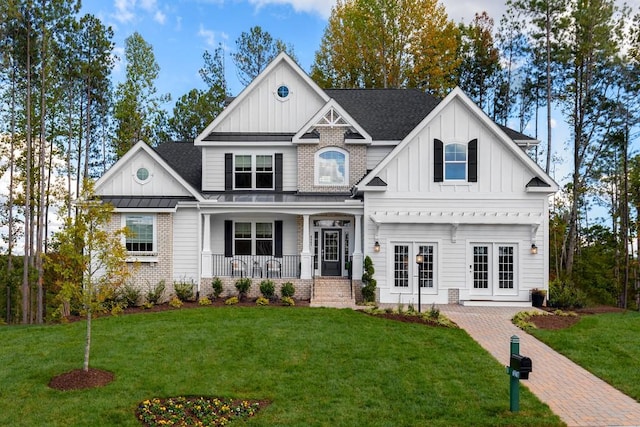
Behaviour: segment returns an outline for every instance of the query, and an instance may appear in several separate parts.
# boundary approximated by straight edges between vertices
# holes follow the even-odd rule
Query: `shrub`
[[[585,294],[580,290],[576,288],[574,284],[560,280],[555,280],[549,283],[549,294],[548,305],[555,308],[581,308],[586,306],[586,302],[587,300]]]
[[[287,298],[292,298],[295,293],[295,289],[293,284],[290,282],[286,282],[282,284],[280,291],[281,295],[283,299],[289,297]]]
[[[248,292],[251,287],[252,283],[252,282],[250,278],[241,278],[236,281],[235,286],[239,294],[238,296],[239,300],[241,300],[245,299]]]
[[[275,294],[275,286],[273,281],[269,280],[263,280],[260,284],[260,292],[262,293],[263,297],[269,300],[273,299],[273,298]]]
[[[169,304],[171,307],[178,308],[182,307],[183,303],[177,296],[173,296],[169,303]]]
[[[282,305],[287,306],[295,306],[295,303],[292,297],[285,296],[281,298],[281,301]]]
[[[269,299],[268,299],[264,297],[258,297],[256,301],[256,305],[262,306],[269,305]]]
[[[185,280],[177,282],[174,282],[174,290],[178,298],[182,301],[189,301],[194,299],[194,291],[195,285],[192,281],[188,282]]]
[[[219,298],[223,291],[223,285],[222,281],[219,277],[215,277],[212,281],[211,287],[212,286],[211,298],[214,300]]]
[[[164,280],[160,280],[154,287],[149,287],[146,296],[147,302],[153,305],[158,304],[162,300],[164,292],[166,288],[166,283]]]
[[[201,297],[198,302],[200,306],[207,306],[212,304],[211,300],[208,297],[204,296],[205,297]]]
[[[431,319],[435,320],[439,319],[440,315],[440,309],[435,306],[435,304],[434,302],[431,306],[431,307],[427,313],[427,316]]]
[[[118,292],[118,300],[120,301],[122,308],[131,307],[137,306],[139,298],[141,293],[139,289],[133,285],[127,283],[120,288]]]
[[[364,271],[362,277],[363,286],[362,291],[363,298],[365,302],[373,302],[375,299],[375,292],[377,285],[377,281],[373,277],[375,270],[373,266],[373,262],[369,256],[366,256],[364,263]]]
[[[238,297],[234,296],[232,297],[231,297],[226,300],[225,301],[225,305],[234,305],[238,303],[239,301]]]

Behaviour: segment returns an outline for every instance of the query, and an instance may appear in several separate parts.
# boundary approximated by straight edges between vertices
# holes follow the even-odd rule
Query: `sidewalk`
[[[533,363],[533,370],[528,379],[521,382],[552,409],[569,427],[580,426],[590,427],[609,426],[640,426],[640,403],[622,393],[512,324],[510,319],[523,308],[489,307],[466,307],[458,305],[440,305],[440,312],[456,323],[503,365],[509,365],[509,345],[511,336],[516,335],[520,338],[520,352],[531,358]]]

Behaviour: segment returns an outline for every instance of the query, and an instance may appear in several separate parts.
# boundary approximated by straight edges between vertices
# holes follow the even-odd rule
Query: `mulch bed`
[[[82,369],[78,369],[67,372],[52,378],[48,385],[51,388],[62,391],[83,389],[99,387],[105,386],[113,381],[115,377],[112,372],[90,368],[87,372]]]
[[[542,308],[552,314],[539,316],[531,316],[529,320],[532,323],[539,329],[547,329],[554,330],[567,328],[577,323],[582,316],[589,315],[616,312],[624,312],[624,309],[610,306],[595,306],[597,307],[592,307],[574,310],[577,316],[557,315],[553,314],[554,309],[546,307]]]

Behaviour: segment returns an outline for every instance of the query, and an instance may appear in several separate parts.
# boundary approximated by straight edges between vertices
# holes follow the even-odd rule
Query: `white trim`
[[[546,193],[553,194],[559,190],[558,184],[536,163],[516,144],[506,134],[498,125],[494,122],[458,87],[456,87],[380,162],[373,170],[364,177],[356,187],[358,191],[368,191],[367,184],[376,176],[410,143],[417,137],[419,133],[441,113],[450,104],[457,98],[485,125],[495,134],[498,138],[532,173],[533,177],[538,176],[551,185],[546,189]]]
[[[340,127],[354,127],[358,133],[364,137],[364,139],[359,140],[350,139],[346,139],[345,143],[372,144],[372,138],[348,113],[343,107],[339,105],[332,97],[313,117],[304,124],[292,139],[292,144],[320,142],[316,139],[312,140],[301,138],[304,135],[316,127],[328,127],[328,123],[323,123],[325,115],[332,110],[336,112],[348,125],[340,125]]]
[[[107,195],[100,192],[100,187],[107,182],[117,173],[128,164],[131,159],[140,151],[144,151],[146,153],[163,168],[179,183],[195,198],[199,201],[203,201],[205,200],[199,192],[187,182],[165,161],[147,144],[143,141],[139,141],[104,174],[96,181],[95,188],[96,194],[103,195]]]
[[[287,63],[298,75],[320,98],[326,102],[331,98],[317,85],[303,69],[284,52],[280,52],[271,62],[235,99],[195,138],[194,143],[196,146],[201,145],[208,145],[212,143],[203,140],[232,113],[253,90],[256,87],[282,62]]]

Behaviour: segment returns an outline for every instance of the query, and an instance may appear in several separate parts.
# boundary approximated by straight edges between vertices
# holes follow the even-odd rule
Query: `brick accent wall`
[[[140,289],[143,295],[146,294],[147,290],[154,287],[163,279],[166,285],[165,296],[165,300],[174,293],[173,288],[173,215],[170,213],[156,213],[157,258],[157,262],[131,262],[127,264],[132,274],[129,282]],[[114,213],[110,222],[110,230],[116,230],[122,228],[123,224],[123,218],[126,214]]]
[[[309,144],[299,144],[297,152],[298,168],[298,190],[301,192],[320,192],[324,193],[341,192],[347,192],[359,180],[363,177],[366,172],[366,145],[354,144],[344,144],[344,134],[345,128],[337,128],[318,128],[320,135],[320,139],[319,143]],[[340,186],[315,186],[315,156],[316,152],[327,147],[337,147],[342,149],[349,153],[349,181],[348,185]]]

